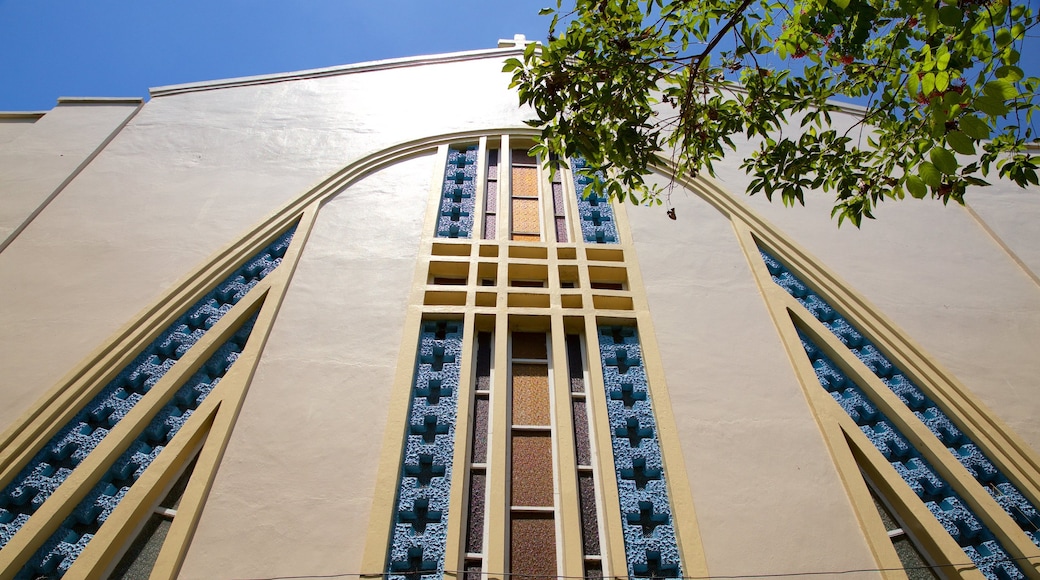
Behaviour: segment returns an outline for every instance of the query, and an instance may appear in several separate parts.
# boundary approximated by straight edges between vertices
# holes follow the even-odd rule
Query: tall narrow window
[[[522,241],[541,241],[541,225],[538,180],[539,173],[537,160],[529,155],[522,149],[512,149],[511,154],[511,239]]]
[[[591,429],[588,410],[583,351],[580,336],[569,333],[566,337],[567,360],[576,457],[578,477],[579,505],[581,522],[585,577],[590,578],[597,578],[602,576],[603,569],[600,544],[599,521],[596,497],[597,483],[593,463]]]
[[[467,580],[479,580],[483,568],[484,546],[483,542],[486,506],[487,467],[489,428],[492,348],[492,335],[488,332],[479,332],[477,336],[476,367],[470,459],[470,467],[465,548],[466,555],[465,564]]]
[[[553,463],[552,459],[551,398],[547,338],[544,333],[514,332],[512,336],[511,391],[511,431],[510,530],[509,547],[511,574],[533,578],[553,578],[557,575]]]
[[[561,172],[559,164],[554,162],[554,171],[552,171],[551,188],[554,218],[554,226],[556,241],[564,243],[568,241],[567,223],[565,209],[565,205]]]
[[[482,239],[489,240],[496,239],[498,204],[499,182],[499,149],[491,149],[488,153],[488,163],[486,179],[486,188],[484,202],[484,222]]]

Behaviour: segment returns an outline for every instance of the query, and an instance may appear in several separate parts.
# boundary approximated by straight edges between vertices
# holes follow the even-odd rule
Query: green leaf
[[[929,157],[932,163],[938,170],[944,174],[949,175],[955,174],[959,165],[954,155],[949,151],[941,147],[933,147],[929,152]]]
[[[1024,78],[1024,73],[1019,67],[1006,65],[998,68],[994,71],[996,76],[1000,79],[1002,79],[1010,83],[1016,82]]]
[[[1007,100],[1012,99],[1018,96],[1018,91],[1011,83],[1006,80],[993,80],[985,84],[984,89],[985,94],[996,99]]]
[[[935,90],[941,92],[945,91],[949,86],[950,80],[949,73],[943,69],[941,72],[936,73],[935,78]]]
[[[918,172],[922,181],[930,187],[935,188],[939,188],[941,185],[941,175],[939,171],[933,164],[923,160],[918,167]]]
[[[911,175],[906,178],[906,187],[912,197],[919,199],[923,198],[927,193],[927,187],[924,181],[919,177]]]
[[[976,98],[974,103],[977,109],[990,116],[995,117],[999,117],[1007,114],[1009,110],[1002,99],[991,97],[993,96],[984,95]]]
[[[959,26],[962,22],[963,18],[963,14],[961,9],[955,6],[946,5],[939,9],[938,14],[939,21],[946,26],[955,27]]]
[[[946,135],[947,141],[952,149],[958,153],[966,155],[974,155],[975,153],[974,141],[967,135],[964,132],[955,130]]]
[[[538,15],[541,16],[548,15],[554,13],[554,9],[550,8],[546,7],[548,8],[543,8],[539,10]]]
[[[959,127],[965,134],[974,139],[981,140],[989,138],[991,131],[990,126],[983,121],[973,115],[966,115],[959,120]]]
[[[935,88],[935,74],[932,72],[927,72],[922,79],[922,85],[921,89],[922,93],[926,96],[930,96]]]
[[[844,10],[849,7],[850,0],[832,0],[837,6],[843,10]]]

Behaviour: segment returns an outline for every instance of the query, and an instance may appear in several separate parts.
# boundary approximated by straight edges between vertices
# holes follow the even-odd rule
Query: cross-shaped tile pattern
[[[443,569],[446,545],[455,426],[457,417],[459,376],[462,347],[462,325],[459,321],[425,321],[421,327],[418,355],[415,368],[409,410],[410,424],[408,428],[397,495],[398,525],[394,526],[388,558],[387,580],[408,580]]]
[[[473,227],[473,216],[476,192],[478,148],[475,144],[470,146],[453,146],[449,148],[446,164],[436,231],[437,237],[450,238],[470,238]]]
[[[600,359],[603,371],[616,477],[623,521],[627,523],[623,530],[630,576],[659,577],[674,577],[680,574],[678,545],[669,508],[668,490],[665,484],[665,474],[661,468],[663,462],[657,436],[656,423],[637,330],[633,327],[604,325],[599,328]]]
[[[429,510],[429,499],[422,498],[414,501],[412,509],[399,512],[398,519],[404,523],[410,524],[414,532],[418,534],[424,533],[428,524],[437,523],[441,522],[442,516],[442,512],[438,510]]]

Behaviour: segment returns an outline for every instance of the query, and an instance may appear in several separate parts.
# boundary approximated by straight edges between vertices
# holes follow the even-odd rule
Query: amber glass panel
[[[513,167],[512,172],[513,181],[512,186],[512,195],[515,197],[538,197],[538,172],[537,168],[531,167]]]
[[[532,506],[549,507],[553,506],[553,473],[551,447],[551,438],[549,432],[536,432],[514,431],[512,438],[512,480],[511,484],[512,506]]]
[[[512,231],[516,233],[534,235],[540,233],[540,225],[538,211],[538,199],[515,198],[512,201]],[[518,239],[514,235],[514,239]]]
[[[547,360],[547,347],[545,334],[541,333],[513,332],[512,358]]]
[[[526,241],[539,242],[541,238],[539,235],[521,234],[513,234],[511,239],[515,241]]]
[[[513,416],[512,423],[516,425],[531,425],[548,426],[550,422],[550,414],[548,372],[547,366],[543,364],[513,364],[512,395]]]
[[[525,580],[557,580],[555,526],[552,514],[513,514],[511,522],[511,540],[510,544],[511,570],[514,578]]]

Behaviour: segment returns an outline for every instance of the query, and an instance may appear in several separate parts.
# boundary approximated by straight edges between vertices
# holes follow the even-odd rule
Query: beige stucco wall
[[[17,137],[0,146],[0,190],[4,198],[0,206],[0,245],[4,242],[36,212],[74,173],[80,166],[87,162],[137,109],[140,104],[129,102],[87,103],[63,102],[30,126]]]
[[[5,117],[4,113],[0,112],[0,147],[15,140],[30,130],[37,119],[35,117],[28,114],[23,115],[15,113],[10,117]]]
[[[839,229],[829,216],[830,199],[818,198],[807,200],[806,208],[787,208],[752,197],[749,203],[867,298],[1021,436],[1036,450],[1040,450],[1040,425],[1036,420],[1035,378],[1040,375],[1040,361],[1031,345],[1040,344],[1040,289],[964,208],[929,200],[910,200],[884,204],[876,213],[878,219],[865,224],[859,231],[847,225]],[[1007,220],[1001,228],[1021,245],[1030,239],[1034,247],[1040,244],[1040,232],[1025,223],[1016,225]],[[1040,192],[1028,192],[1036,198]]]
[[[184,567],[183,578],[212,578],[216,569],[225,577],[256,577],[333,574],[359,571],[392,385],[431,180],[434,156],[423,156],[372,175],[328,202],[322,209],[304,251],[254,378]]]
[[[498,59],[473,60],[164,96],[151,99],[121,132],[0,255],[0,353],[0,372],[6,378],[0,410],[0,429],[5,428],[62,375],[182,277],[284,203],[300,195],[362,155],[399,143],[440,133],[470,129],[519,125],[524,115],[516,107],[515,97],[502,88],[509,82]],[[50,165],[26,162],[42,178],[55,174]]]
[[[679,220],[669,220],[663,208],[627,208],[679,434],[709,571],[714,575],[738,575],[874,568],[875,563],[822,437],[728,219],[697,196],[678,190],[671,194]]]

